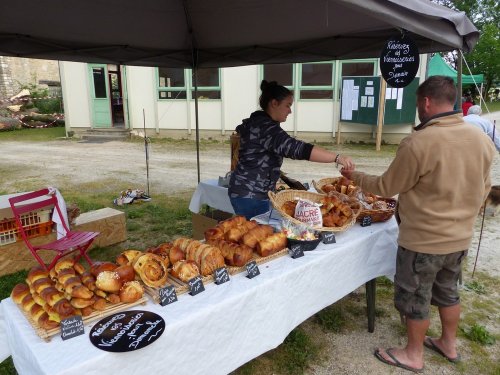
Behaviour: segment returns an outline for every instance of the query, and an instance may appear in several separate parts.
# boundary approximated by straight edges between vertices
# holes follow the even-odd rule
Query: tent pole
[[[461,50],[458,50],[458,61],[457,72],[458,70],[457,79],[457,93],[456,106],[456,110],[460,110],[462,107],[462,97],[463,93],[462,84],[462,55]]]
[[[196,144],[197,166],[197,180],[199,184],[200,182],[200,150],[199,131],[199,127],[198,104],[198,92],[197,71],[198,69],[196,65],[195,65],[193,69],[194,92],[195,98],[195,128]]]

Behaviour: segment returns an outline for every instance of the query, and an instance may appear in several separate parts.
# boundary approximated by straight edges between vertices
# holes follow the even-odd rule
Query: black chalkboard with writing
[[[382,50],[380,60],[380,69],[383,77],[388,84],[395,88],[402,88],[410,84],[415,77],[419,67],[419,53],[417,45],[414,42],[408,35],[403,35],[401,36],[395,36],[389,39]]]
[[[61,336],[62,340],[66,340],[84,334],[84,326],[83,321],[81,316],[76,315],[65,319],[61,319]]]
[[[175,287],[172,285],[167,285],[166,287],[162,288],[159,289],[160,304],[161,306],[165,306],[177,301],[177,297]]]
[[[222,284],[230,280],[228,270],[227,272],[227,268],[223,267],[222,267],[215,270],[213,275],[215,283],[218,285]]]
[[[193,296],[197,295],[205,290],[203,282],[201,276],[196,276],[188,281],[189,290],[190,290],[189,294]]]
[[[298,242],[289,247],[289,252],[290,256],[294,259],[304,256],[304,243],[303,243]]]
[[[246,277],[250,279],[255,277],[256,276],[260,275],[260,271],[255,261],[252,261],[246,264],[247,275]]]
[[[132,310],[114,314],[101,320],[94,325],[89,334],[90,341],[96,347],[102,350],[110,352],[125,352],[137,350],[151,344],[161,336],[165,329],[165,322],[161,316],[149,311]]]

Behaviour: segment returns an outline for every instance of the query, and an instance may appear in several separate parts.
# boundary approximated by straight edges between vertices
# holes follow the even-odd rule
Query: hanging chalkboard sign
[[[165,329],[165,322],[161,316],[149,311],[132,310],[112,315],[101,320],[94,325],[89,334],[90,341],[96,347],[102,350],[110,352],[127,352],[140,349],[154,342],[161,336]]]
[[[62,319],[60,323],[61,325],[61,336],[62,340],[66,340],[80,335],[84,334],[84,326],[83,321],[81,316],[77,315],[64,319]]]
[[[380,62],[380,69],[383,77],[389,86],[396,88],[402,88],[410,84],[415,77],[419,67],[419,54],[418,47],[410,37],[406,35],[392,37],[387,41],[381,53]]]
[[[161,306],[165,306],[177,301],[177,297],[175,287],[172,285],[167,285],[166,287],[162,288],[159,289],[160,304]]]

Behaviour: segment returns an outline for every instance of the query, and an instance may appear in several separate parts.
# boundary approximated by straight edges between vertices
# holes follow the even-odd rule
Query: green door
[[[89,64],[89,76],[92,113],[93,128],[107,128],[112,126],[111,105],[109,94],[109,88],[107,66],[106,64]]]

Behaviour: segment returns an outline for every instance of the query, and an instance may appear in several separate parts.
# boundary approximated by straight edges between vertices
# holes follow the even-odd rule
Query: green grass
[[[500,111],[500,101],[496,101],[494,102],[487,102],[486,104],[490,112],[495,112]],[[486,108],[484,104],[485,103],[481,103],[483,114],[486,114],[487,112]]]
[[[50,128],[42,128],[32,129],[24,128],[12,131],[4,132],[0,132],[0,141],[48,141],[57,139],[66,136],[64,127],[54,127]]]
[[[476,342],[482,345],[493,345],[496,341],[495,337],[490,333],[488,331],[483,325],[475,324],[468,328],[461,328],[466,337],[472,341]]]

